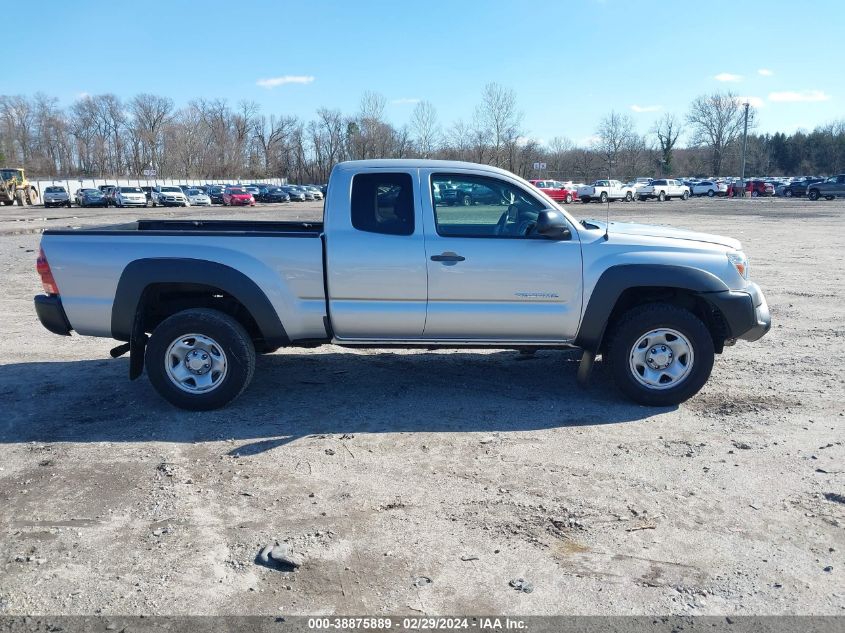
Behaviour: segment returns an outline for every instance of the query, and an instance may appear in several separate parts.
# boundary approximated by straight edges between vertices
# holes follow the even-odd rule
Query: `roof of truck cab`
[[[431,168],[447,170],[481,170],[504,175],[515,176],[515,174],[493,166],[462,161],[423,159],[370,159],[366,160],[343,161],[337,165],[335,169],[352,170],[371,168],[385,168],[420,169]]]

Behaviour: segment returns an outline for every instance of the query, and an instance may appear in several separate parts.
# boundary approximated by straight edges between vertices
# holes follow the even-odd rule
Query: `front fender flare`
[[[722,292],[730,289],[723,281],[711,273],[697,268],[671,265],[651,264],[623,264],[608,268],[600,277],[593,289],[582,318],[578,333],[574,342],[576,346],[595,352],[601,345],[609,319],[618,300],[625,290],[640,287],[658,287],[683,289],[698,293]]]

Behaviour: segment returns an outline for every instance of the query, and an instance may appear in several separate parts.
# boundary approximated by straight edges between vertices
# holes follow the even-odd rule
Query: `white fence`
[[[102,185],[133,186],[143,187],[148,186],[189,185],[187,186],[220,184],[250,184],[248,183],[279,185],[287,184],[287,179],[276,178],[272,179],[207,179],[203,180],[191,179],[178,179],[132,178],[106,179],[72,178],[68,179],[59,178],[55,179],[40,179],[31,181],[42,195],[44,187],[51,186],[63,186],[71,195],[79,188],[97,188]]]

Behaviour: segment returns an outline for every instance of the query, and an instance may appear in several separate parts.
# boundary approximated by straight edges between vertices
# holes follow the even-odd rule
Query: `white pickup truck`
[[[686,200],[690,197],[690,189],[680,181],[672,179],[655,179],[649,184],[637,190],[637,196],[640,201],[644,201],[653,198],[661,202],[673,198],[678,198]]]
[[[580,186],[577,190],[578,198],[584,203],[595,201],[603,203],[614,200],[624,200],[629,202],[633,200],[635,194],[635,190],[633,186],[626,185],[617,180],[597,180],[591,185]]]
[[[50,332],[113,338],[124,343],[111,351],[114,357],[130,352],[129,373],[133,380],[146,371],[157,392],[176,406],[198,411],[223,406],[239,395],[253,378],[255,355],[288,346],[471,347],[527,349],[576,347],[584,350],[577,380],[586,383],[596,354],[600,354],[621,391],[642,405],[674,405],[696,394],[709,377],[715,355],[738,339],[757,340],[771,328],[768,307],[758,286],[748,280],[748,263],[738,240],[658,226],[577,220],[539,190],[512,174],[489,166],[450,161],[376,160],[341,163],[331,172],[323,223],[227,220],[144,220],[115,226],[44,231],[37,266],[45,292],[34,299],[39,320]],[[435,194],[450,189],[474,191],[471,205],[451,205]],[[566,376],[550,376],[566,393]]]

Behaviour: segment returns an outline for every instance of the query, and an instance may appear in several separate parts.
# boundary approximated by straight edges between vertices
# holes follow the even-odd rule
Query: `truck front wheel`
[[[605,356],[611,376],[619,389],[628,397],[638,403],[649,406],[664,406],[677,405],[695,395],[708,380],[713,366],[715,352],[712,338],[705,324],[690,311],[670,304],[655,303],[636,307],[625,313],[612,330]]]
[[[255,367],[255,349],[247,332],[235,319],[224,313],[210,309],[188,309],[170,316],[155,328],[146,347],[146,369],[151,382],[161,396],[176,407],[195,411],[216,409],[224,406],[240,395],[251,381]]]

